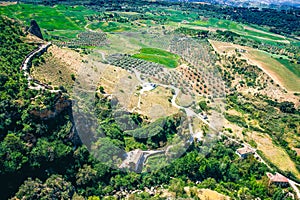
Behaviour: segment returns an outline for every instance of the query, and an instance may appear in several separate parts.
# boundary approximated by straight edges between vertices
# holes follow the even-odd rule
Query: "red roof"
[[[278,173],[274,174],[276,175],[268,174],[267,174],[270,179],[271,182],[277,182],[284,183],[282,182],[287,183],[288,183],[288,179],[282,175]]]
[[[254,150],[246,146],[246,147],[241,148],[237,149],[237,152],[241,155],[247,154],[254,153]]]

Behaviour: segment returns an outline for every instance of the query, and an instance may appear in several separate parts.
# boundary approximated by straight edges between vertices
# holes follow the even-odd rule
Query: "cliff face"
[[[55,104],[53,112],[52,110],[45,109],[40,111],[34,110],[31,111],[31,115],[32,114],[45,120],[55,117],[56,115],[69,108],[71,108],[72,104],[71,100],[67,99],[59,94],[57,97],[56,103]]]
[[[82,144],[82,143],[75,126],[72,111],[72,101],[68,98],[67,98],[61,95],[63,94],[58,93],[55,102],[55,104],[52,110],[46,109],[44,109],[39,111],[35,110],[31,110],[30,113],[42,119],[43,120],[51,120],[62,112],[68,110],[70,111],[69,114],[71,120],[72,126],[70,126],[70,130],[68,135],[65,139],[65,141],[72,141],[73,145],[78,145]],[[32,134],[28,133],[24,138],[28,143],[30,145],[36,142],[37,141],[36,137]]]
[[[35,20],[31,20],[29,30],[28,28],[28,32],[29,32],[34,35],[41,39],[43,39],[43,38],[40,28]]]

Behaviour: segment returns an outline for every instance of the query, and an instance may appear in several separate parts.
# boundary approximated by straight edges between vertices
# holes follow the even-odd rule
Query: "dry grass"
[[[172,115],[178,112],[178,109],[172,106],[172,104],[167,100],[172,98],[171,90],[163,87],[158,87],[152,91],[144,92],[141,96],[140,112],[145,115],[150,117],[150,119],[154,120],[162,117]]]
[[[184,94],[180,91],[177,97],[176,102],[177,104],[181,106],[186,107],[190,106],[195,100],[192,96],[188,94]]]
[[[121,105],[125,108],[130,111],[137,112],[143,115],[147,116],[152,120],[158,119],[158,118],[174,114],[178,112],[178,109],[174,108],[167,99],[172,97],[171,90],[162,87],[158,87],[151,91],[144,92],[143,94],[139,94],[138,85],[139,87],[140,83],[136,78],[134,74],[131,74],[125,70],[117,67],[111,66],[107,66],[105,70],[101,73],[100,77],[99,84],[104,87],[107,94],[111,94],[116,97]],[[140,108],[139,105],[139,97],[140,99]]]
[[[195,187],[191,188],[189,187],[185,187],[184,189],[186,193],[190,196],[191,191],[192,189],[194,193],[195,191],[200,200],[227,200],[231,199],[229,197],[212,190],[208,189],[199,189]]]
[[[189,197],[191,197],[191,192],[192,192],[198,196],[200,200],[228,200],[231,198],[229,197],[212,190],[208,189],[200,189],[196,187],[184,187],[184,190]],[[175,192],[173,192],[169,191],[165,189],[160,191],[160,195],[159,197],[163,198],[172,199],[176,199],[176,195]],[[186,199],[191,199],[189,198],[183,198]]]
[[[58,87],[58,86],[62,85],[69,89],[71,88],[74,82],[71,78],[71,74],[76,74],[78,69],[81,65],[81,56],[77,52],[67,49],[62,49],[55,46],[51,46],[43,57],[45,58],[45,63],[43,63],[38,66],[33,66],[31,70],[32,76],[38,80],[44,83],[51,83],[50,85]]]
[[[112,66],[108,65],[110,66],[106,66],[105,70],[102,71],[100,76],[99,77],[99,82],[98,84],[104,87],[107,94],[113,94],[119,101],[122,106],[127,109],[130,110],[132,109],[132,101],[137,103],[138,98],[136,97],[137,87],[140,83],[139,82],[133,74],[131,74],[125,70],[117,67]]]
[[[253,133],[249,134],[249,139],[253,139],[257,144],[257,149],[262,151],[267,159],[272,163],[278,167],[280,169],[284,171],[290,171],[298,178],[300,178],[300,174],[298,170],[297,170],[294,162],[293,162],[285,151],[285,150],[280,147],[277,146],[272,143],[272,139],[267,135],[260,134],[256,132],[251,132]]]
[[[234,53],[236,48],[237,48],[236,45],[235,45],[231,43],[217,41],[211,40],[209,40],[209,41],[213,47],[215,51],[216,51],[220,54],[227,53],[225,54],[230,55]]]
[[[233,132],[226,131],[227,135],[229,135],[229,136],[234,138],[243,140],[244,139],[244,135],[242,134],[243,128],[242,128],[239,126],[235,124],[228,121],[229,120],[224,119],[224,128],[227,129],[231,129],[232,131]]]

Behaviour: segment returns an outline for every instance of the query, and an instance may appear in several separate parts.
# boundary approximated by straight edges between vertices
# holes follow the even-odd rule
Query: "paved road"
[[[298,188],[299,186],[300,188],[300,184],[299,184],[292,180],[288,179],[288,181],[290,185],[296,193],[297,197],[297,199],[300,199],[300,192]]]

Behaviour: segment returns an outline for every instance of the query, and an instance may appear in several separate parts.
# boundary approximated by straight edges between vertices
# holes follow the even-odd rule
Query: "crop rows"
[[[203,95],[209,97],[218,97],[223,96],[224,90],[224,85],[218,77],[215,77],[213,73],[208,73],[202,72],[194,67],[188,67],[168,70],[163,66],[159,64],[150,62],[135,58],[133,58],[129,55],[123,54],[113,54],[108,57],[107,60],[110,64],[115,66],[120,67],[132,73],[136,70],[142,74],[142,78],[146,78],[150,81],[156,81],[160,83],[168,85],[172,85],[180,89],[184,94],[188,94],[193,96],[198,95]]]
[[[64,42],[64,41],[55,43],[59,46],[66,46],[70,47],[81,46],[103,46],[109,43],[108,42],[108,41],[105,33],[101,32],[93,32],[89,31],[87,32],[83,32],[79,34],[78,33],[78,38]]]

